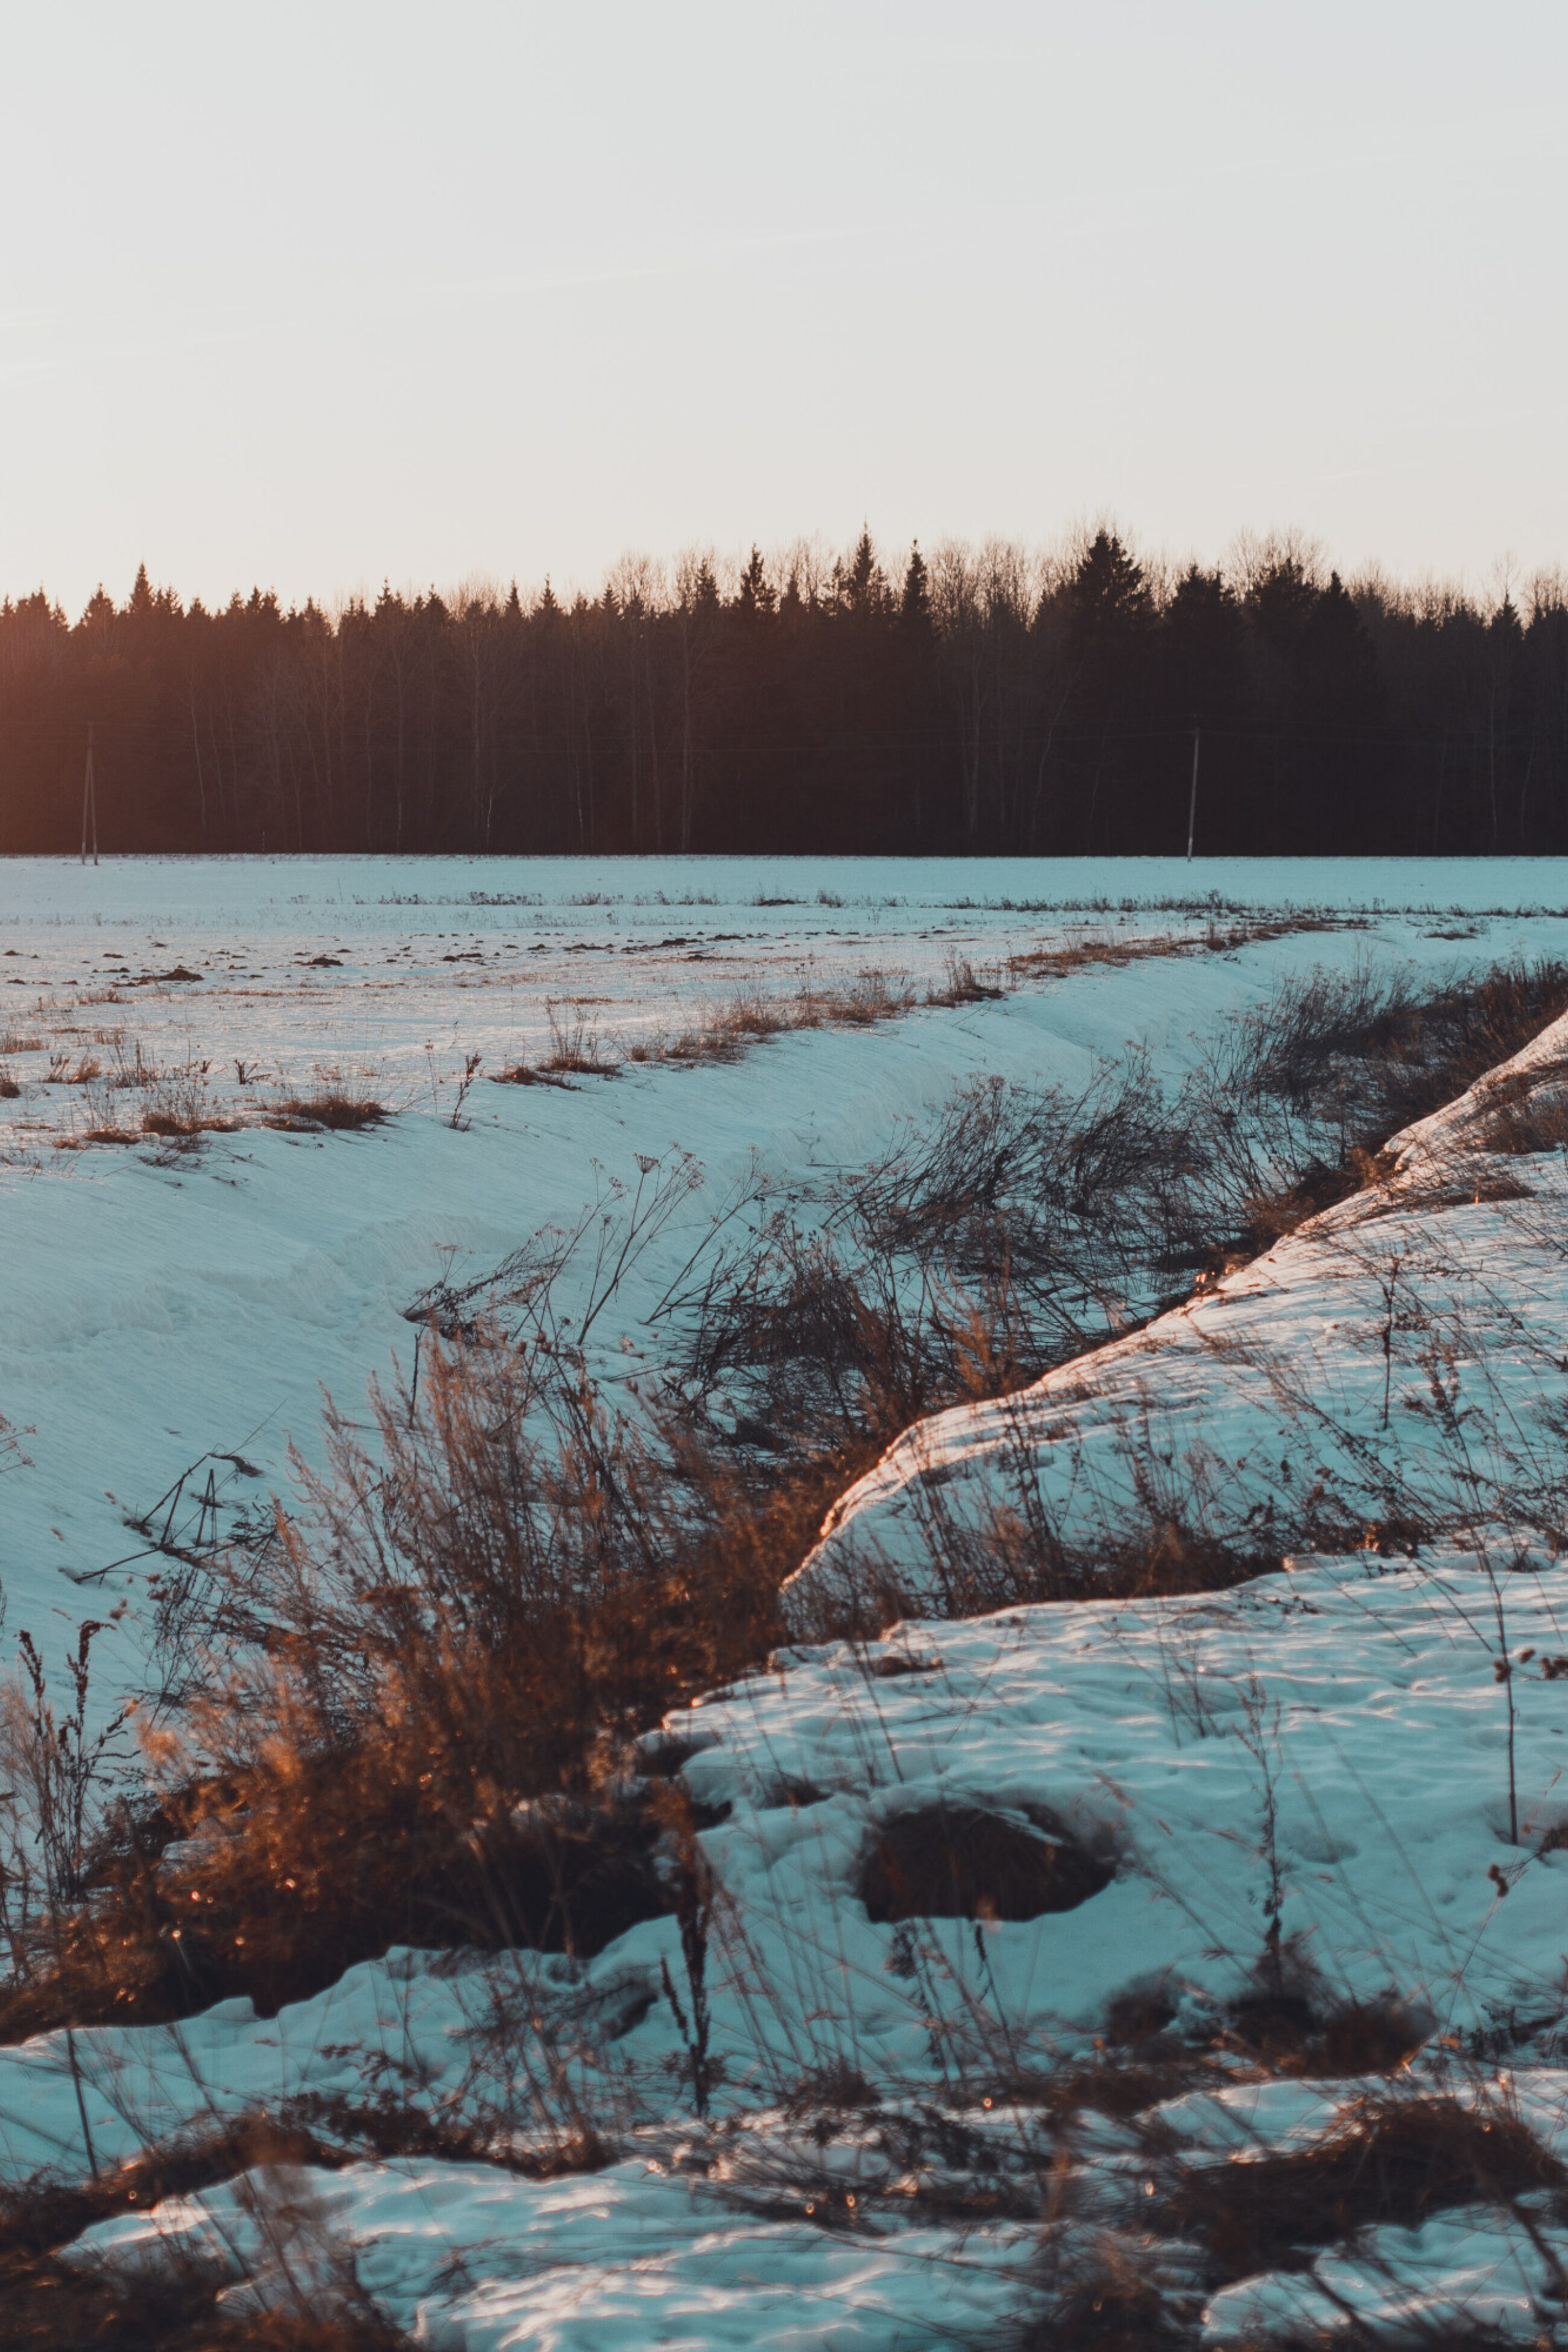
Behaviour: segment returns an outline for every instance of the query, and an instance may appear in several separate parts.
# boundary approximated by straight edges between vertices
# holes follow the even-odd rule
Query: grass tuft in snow
[[[356,1131],[382,1124],[390,1115],[386,1106],[364,1089],[335,1083],[324,1085],[310,1094],[293,1094],[277,1097],[268,1107],[264,1121],[268,1126],[288,1129]]]

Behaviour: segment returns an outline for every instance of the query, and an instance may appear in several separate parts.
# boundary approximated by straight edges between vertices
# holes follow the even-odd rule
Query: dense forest
[[[624,562],[595,598],[488,591],[402,595],[288,610],[260,589],[214,612],[138,578],[123,606],[100,590],[75,624],[42,593],[0,604],[0,851],[64,851],[79,841],[89,725],[104,850],[1160,853],[1185,846],[1195,759],[1197,848],[1209,853],[1563,851],[1568,848],[1568,590],[1558,574],[1482,604],[1453,588],[1406,589],[1374,575],[1346,584],[1296,540],[1248,541],[1219,569],[1147,564],[1106,530],[1049,559],[999,542],[882,560],[868,535],[837,561],[805,546],[775,562]]]

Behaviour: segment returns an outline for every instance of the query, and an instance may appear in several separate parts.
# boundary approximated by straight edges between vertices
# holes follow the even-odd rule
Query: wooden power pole
[[[86,760],[82,826],[81,862],[85,866],[87,862],[89,836],[94,867],[99,866],[99,854],[94,771],[94,724],[89,721]]]
[[[1189,863],[1193,861],[1199,761],[1200,730],[1195,724],[1193,734],[1193,759],[1189,808],[1189,819],[1186,849],[1186,859]]]

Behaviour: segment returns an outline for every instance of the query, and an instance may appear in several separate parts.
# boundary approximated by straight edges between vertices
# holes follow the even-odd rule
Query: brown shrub
[[[1332,2077],[1394,2074],[1405,2065],[1433,2031],[1430,2015],[1393,1996],[1378,2000],[1324,2003],[1313,1994],[1319,1990],[1299,1973],[1295,1985],[1257,1986],[1230,2007],[1220,2032],[1220,2042],[1280,2074]]]
[[[163,2264],[131,2272],[80,2266],[49,2254],[0,2268],[0,2352],[412,2352],[414,2340],[374,2312],[335,2314],[289,2309],[242,2314],[220,2305],[218,2297],[232,2282],[218,2270],[170,2257]]]

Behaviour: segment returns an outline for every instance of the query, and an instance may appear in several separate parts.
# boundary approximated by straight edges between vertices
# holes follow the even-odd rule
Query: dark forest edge
[[[1195,754],[1198,849],[1208,854],[1517,854],[1568,851],[1568,580],[1554,571],[1486,605],[1455,586],[1402,587],[1373,572],[1346,583],[1300,538],[1246,539],[1214,570],[1146,563],[1103,529],[1051,557],[995,541],[885,562],[868,532],[837,561],[810,549],[725,569],[710,557],[623,561],[595,599],[472,589],[287,609],[259,588],[215,612],[138,577],[122,607],[100,589],[74,625],[44,592],[0,604],[0,853],[62,853],[80,841],[85,747],[92,726],[100,837],[107,851],[1162,854],[1185,847]]]

